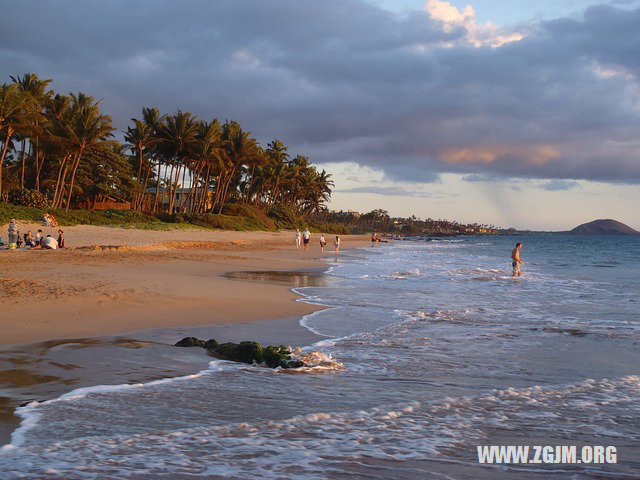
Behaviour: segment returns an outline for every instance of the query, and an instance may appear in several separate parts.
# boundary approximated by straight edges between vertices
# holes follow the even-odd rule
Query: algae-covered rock
[[[176,343],[175,346],[184,347],[190,347],[195,346],[200,347],[204,347],[205,343],[204,341],[199,339],[195,337],[186,337]]]
[[[204,341],[194,337],[185,337],[174,345],[184,347],[196,346],[202,347],[208,350],[210,354],[218,358],[231,361],[235,361],[250,364],[265,364],[271,368],[296,368],[305,366],[304,362],[297,359],[292,358],[290,347],[283,345],[262,347],[259,343],[252,341],[243,341],[239,343],[227,342],[223,343],[219,343],[214,339]]]
[[[246,363],[263,363],[263,350],[259,343],[250,341],[242,341],[236,348],[234,360]]]
[[[298,368],[305,367],[306,365],[302,360],[296,359],[289,359],[291,360],[287,360],[283,368]]]
[[[269,346],[263,349],[263,353],[264,363],[271,368],[275,368],[279,366],[285,368],[287,361],[291,358],[287,350],[284,350],[280,347]]]
[[[235,351],[237,347],[237,344],[232,342],[227,342],[216,345],[213,349],[209,350],[221,358],[231,360],[235,355]]]

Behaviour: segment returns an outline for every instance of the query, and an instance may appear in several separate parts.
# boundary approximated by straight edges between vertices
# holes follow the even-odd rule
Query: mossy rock
[[[219,344],[210,350],[218,356],[224,359],[232,360],[235,355],[236,347],[237,349],[237,344],[232,342],[228,342]]]
[[[204,341],[199,339],[195,337],[186,337],[176,343],[175,346],[184,347],[190,347],[195,346],[200,347],[204,347],[205,343]]]
[[[240,361],[246,363],[263,363],[263,350],[259,343],[250,341],[243,341],[238,344],[235,353],[235,360]]]
[[[181,347],[197,346],[207,349],[211,355],[221,359],[251,364],[255,363],[260,364],[265,364],[271,368],[296,368],[304,366],[303,361],[291,359],[291,352],[289,347],[284,345],[262,347],[259,343],[252,341],[243,341],[239,343],[229,342],[219,343],[214,339],[204,341],[194,337],[185,337],[174,345]]]
[[[264,362],[271,368],[281,367],[286,368],[286,364],[290,357],[287,349],[283,351],[281,347],[269,346],[263,349]]]

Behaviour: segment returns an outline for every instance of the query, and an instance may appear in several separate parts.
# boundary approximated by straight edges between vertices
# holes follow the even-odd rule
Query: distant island
[[[618,221],[610,219],[598,219],[578,226],[568,232],[569,234],[578,235],[640,235],[640,232]]]

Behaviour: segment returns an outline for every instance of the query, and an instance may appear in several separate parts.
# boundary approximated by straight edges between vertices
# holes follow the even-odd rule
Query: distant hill
[[[610,219],[599,219],[578,226],[568,232],[569,234],[580,235],[640,235],[640,233],[632,228],[620,222]]]

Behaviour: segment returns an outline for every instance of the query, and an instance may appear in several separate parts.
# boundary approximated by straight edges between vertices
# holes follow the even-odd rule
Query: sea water
[[[0,450],[0,478],[60,479],[349,478],[398,479],[437,478],[638,478],[640,469],[640,237],[580,237],[557,235],[533,235],[516,237],[470,237],[447,239],[416,239],[329,257],[331,283],[297,289],[305,301],[332,307],[302,318],[301,323],[325,339],[302,350],[322,352],[325,368],[289,372],[213,360],[206,369],[186,377],[133,385],[101,386],[76,390],[59,398],[21,408],[18,412],[23,420],[10,445]],[[477,445],[611,445],[617,448],[617,464],[488,466],[478,464]],[[510,252],[517,240],[523,242],[523,278],[511,278]]]

